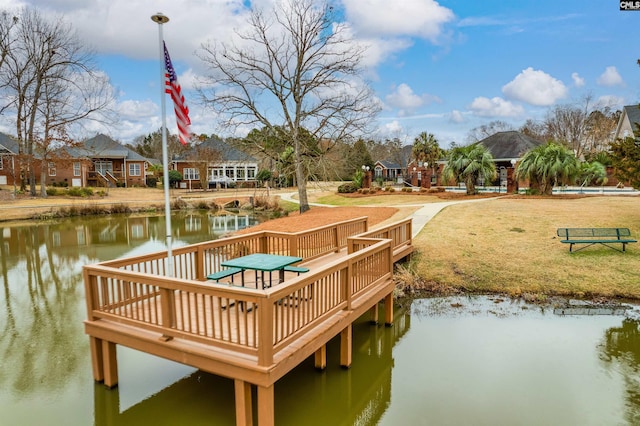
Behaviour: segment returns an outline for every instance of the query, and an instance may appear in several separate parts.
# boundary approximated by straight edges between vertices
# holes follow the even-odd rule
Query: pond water
[[[311,358],[275,384],[276,425],[445,425],[640,424],[640,337],[636,307],[615,311],[613,315],[562,315],[560,311],[496,297],[473,296],[414,300],[396,309],[393,326],[371,325],[364,319],[354,324],[353,363],[348,371],[339,367],[339,348],[337,340],[328,344],[327,370],[316,372]],[[164,249],[164,220],[160,217],[115,217],[79,218],[29,227],[0,227],[0,272],[3,287],[0,294],[0,423],[15,425],[178,425],[234,425],[234,393],[232,381],[118,346],[119,387],[111,391],[93,382],[88,341],[82,322],[86,315],[81,269],[84,264]],[[245,216],[212,216],[205,213],[173,217],[174,246],[207,240],[254,223],[257,219]],[[575,309],[564,312],[585,314],[606,312]]]

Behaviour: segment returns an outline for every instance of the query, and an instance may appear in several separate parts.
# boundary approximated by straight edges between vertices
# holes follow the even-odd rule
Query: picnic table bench
[[[601,244],[615,250],[625,252],[626,244],[638,242],[631,238],[630,230],[627,228],[557,228],[557,235],[562,238],[560,242],[570,244],[570,252],[573,252],[573,244],[586,244],[586,246],[576,250],[578,251],[595,244]],[[612,244],[622,244],[622,250],[612,246]]]

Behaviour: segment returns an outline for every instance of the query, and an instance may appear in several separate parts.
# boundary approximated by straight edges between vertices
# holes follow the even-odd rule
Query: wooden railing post
[[[334,252],[339,252],[340,250],[340,246],[341,236],[339,230],[339,226],[337,225],[333,227],[334,241],[334,245],[335,249]]]
[[[352,296],[352,285],[351,287],[353,269],[351,260],[349,261],[342,277],[342,283],[341,283],[345,297],[347,303],[345,309],[347,310],[351,310]]]
[[[273,310],[273,301],[269,298],[260,298],[258,301],[259,312],[258,323],[259,336],[258,341],[258,364],[261,366],[269,366],[273,363],[274,347]]]
[[[289,251],[290,251],[289,255],[292,256],[299,256],[298,251],[299,251],[298,236],[296,233],[295,235],[291,235],[288,237],[289,241]]]
[[[204,264],[204,254],[205,252],[202,246],[199,246],[194,254],[194,258],[195,276],[196,280],[205,281]]]
[[[260,253],[264,253],[267,254],[268,252],[268,240],[267,242],[268,237],[267,237],[266,233],[262,232],[260,237],[259,240],[259,247]]]
[[[161,288],[160,291],[161,302],[162,316],[162,326],[166,328],[171,328],[175,326],[175,299],[174,293],[172,290],[165,288]]]

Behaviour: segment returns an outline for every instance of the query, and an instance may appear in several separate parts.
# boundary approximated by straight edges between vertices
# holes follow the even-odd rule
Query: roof
[[[108,136],[101,134],[96,135],[96,136],[81,143],[76,147],[67,148],[67,150],[71,156],[76,158],[81,157],[98,158],[123,158],[129,161],[148,161],[147,159],[136,152],[122,145]]]
[[[629,136],[626,132],[622,132],[624,127],[626,131],[626,122],[627,120],[631,131],[635,136],[638,132],[638,128],[640,127],[640,107],[637,103],[633,105],[628,105],[623,107],[623,111],[618,122],[615,133],[615,138],[619,138]]]
[[[636,130],[638,125],[640,125],[640,107],[636,104],[634,105],[624,106],[624,110],[626,113],[630,123],[633,129]]]
[[[202,148],[209,148],[218,152],[219,152],[222,157],[223,161],[232,162],[256,162],[257,160],[250,155],[225,142],[219,138],[214,136],[207,139],[198,146]],[[193,161],[188,159],[188,155],[182,155],[176,158],[176,161]]]
[[[398,164],[390,161],[384,160],[380,160],[375,163],[379,163],[383,168],[388,169],[402,169],[402,167]]]
[[[0,132],[0,154],[18,154],[19,150],[18,142],[14,138],[9,135]]]
[[[494,159],[518,159],[526,152],[543,144],[543,142],[516,131],[505,131],[496,133],[476,143],[482,144],[490,152]]]

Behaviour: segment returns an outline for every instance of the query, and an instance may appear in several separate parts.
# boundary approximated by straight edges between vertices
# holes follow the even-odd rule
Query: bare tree
[[[25,191],[28,178],[31,194],[36,196],[36,182],[34,160],[37,150],[37,141],[48,144],[55,140],[52,132],[66,134],[69,128],[80,124],[86,119],[108,121],[107,114],[112,97],[106,76],[96,71],[93,61],[94,53],[84,48],[80,38],[62,18],[46,19],[36,9],[25,8],[18,14],[10,37],[0,37],[0,43],[11,42],[0,47],[0,52],[6,53],[5,61],[0,71],[0,83],[9,102],[7,108],[15,113],[16,129],[19,145],[19,153],[24,155],[27,161],[21,165],[21,189]]]
[[[467,141],[470,143],[474,143],[486,138],[496,133],[504,131],[509,131],[513,130],[513,126],[506,122],[500,120],[496,120],[488,123],[474,128],[470,130],[467,136]]]
[[[317,143],[339,141],[353,133],[362,132],[378,110],[370,89],[362,80],[361,66],[364,49],[349,39],[347,28],[332,19],[333,8],[327,4],[311,0],[285,0],[277,5],[268,15],[257,9],[250,15],[248,32],[238,33],[238,43],[204,44],[199,56],[210,69],[215,88],[208,93],[202,91],[203,99],[220,113],[225,126],[246,126],[272,129],[279,125],[284,130],[283,143],[294,150],[294,163],[301,213],[309,210],[306,182],[309,175],[304,155],[308,150],[305,144],[307,131]]]
[[[219,151],[210,146],[201,144],[194,147],[186,153],[185,158],[189,161],[192,166],[198,170],[199,179],[201,187],[205,192],[208,189],[209,179],[208,173],[209,167],[220,163],[223,157]]]
[[[547,129],[545,123],[541,121],[537,121],[532,119],[527,119],[523,125],[519,128],[519,132],[531,137],[539,141],[544,142],[551,140],[551,136],[547,133]]]

